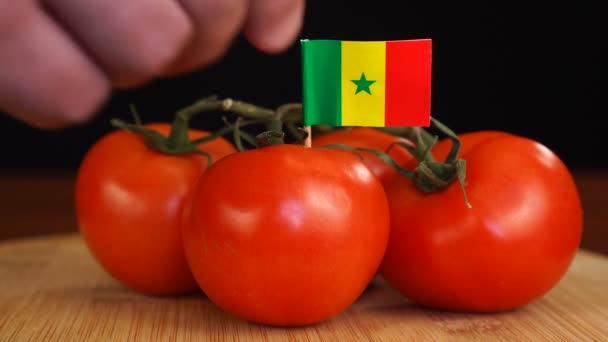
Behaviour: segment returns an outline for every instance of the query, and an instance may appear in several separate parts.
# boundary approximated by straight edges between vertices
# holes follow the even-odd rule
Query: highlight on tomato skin
[[[78,170],[75,188],[75,203],[78,225],[87,247],[102,267],[114,278],[127,287],[135,291],[152,295],[169,295],[200,291],[185,260],[181,238],[181,211],[187,196],[206,167],[207,161],[205,157],[193,153],[177,156],[160,153],[148,147],[139,136],[123,130],[116,130],[98,140],[86,154]],[[221,138],[198,146],[212,155],[215,161],[237,150],[227,141]],[[169,133],[170,125],[162,123],[144,125],[165,135]],[[205,131],[189,130],[191,139],[210,135]]]
[[[555,153],[537,141],[505,133],[482,131],[459,135],[463,148],[462,158],[467,162],[466,189],[472,208],[464,206],[459,184],[453,184],[442,192],[422,194],[406,179],[397,177],[387,190],[391,226],[389,242],[380,271],[388,283],[409,299],[421,305],[434,308],[470,312],[494,312],[518,308],[540,298],[557,285],[568,269],[580,245],[583,223],[581,201],[571,173]],[[449,150],[450,141],[441,141],[434,150],[439,156]]]
[[[200,179],[189,207],[185,211],[185,221],[182,227],[186,257],[197,282],[210,300],[226,311],[245,320],[266,325],[289,326],[309,325],[331,318],[344,310],[356,300],[374,276],[382,259],[389,236],[388,205],[382,185],[357,156],[350,152],[289,145],[277,145],[230,155],[214,164]]]

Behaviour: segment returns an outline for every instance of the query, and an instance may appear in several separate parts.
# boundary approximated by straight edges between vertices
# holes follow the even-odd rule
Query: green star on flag
[[[364,72],[363,71],[359,80],[351,80],[352,84],[353,82],[357,87],[355,93],[356,94],[357,94],[362,91],[366,91],[370,96],[371,94],[370,86],[377,81],[373,80],[367,80]]]

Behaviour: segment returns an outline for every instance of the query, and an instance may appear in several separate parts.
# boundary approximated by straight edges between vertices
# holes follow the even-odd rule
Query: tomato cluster
[[[414,302],[429,307],[454,310],[490,312],[515,308],[535,300],[555,286],[566,272],[578,248],[582,231],[581,203],[570,172],[556,154],[536,141],[502,132],[474,132],[460,135],[460,157],[466,160],[467,172],[463,189],[456,180],[437,192],[424,192],[373,153],[284,144],[239,152],[221,136],[197,146],[214,160],[209,168],[203,155],[195,153],[171,155],[154,150],[140,137],[128,131],[116,131],[99,140],[86,155],[78,172],[76,187],[76,206],[80,230],[90,250],[107,272],[126,286],[145,294],[165,295],[201,290],[218,306],[243,319],[264,324],[292,326],[315,323],[339,314],[357,299],[377,272],[392,286]],[[337,130],[314,139],[315,145],[347,144],[353,147],[385,151],[402,169],[414,168],[420,157],[402,146],[410,141],[372,128],[356,128],[348,130]],[[431,151],[439,161],[451,153],[451,140],[440,141]],[[146,126],[167,136],[169,125],[159,124]],[[190,130],[191,139],[209,134],[201,131]],[[471,208],[462,198],[465,189]]]

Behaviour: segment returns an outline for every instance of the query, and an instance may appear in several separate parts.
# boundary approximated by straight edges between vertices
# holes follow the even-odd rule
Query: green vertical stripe
[[[303,97],[304,125],[309,126],[316,124],[323,124],[335,126],[341,126],[341,41],[335,40],[301,40],[302,56],[303,84]]]

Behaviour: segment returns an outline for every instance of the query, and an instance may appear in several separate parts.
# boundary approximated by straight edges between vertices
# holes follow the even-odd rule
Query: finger
[[[84,121],[88,119],[105,99],[109,91],[109,83],[102,71],[81,52],[76,45],[43,11],[30,1],[15,1],[8,4],[0,15],[0,109],[17,118],[35,126],[43,128],[56,128]]]
[[[47,5],[53,14],[74,34],[76,38],[107,72],[115,86],[123,87],[131,86],[145,81],[160,74],[173,60],[189,39],[192,32],[192,26],[188,17],[179,4],[172,0],[86,0],[46,0]]]
[[[270,53],[277,53],[287,48],[296,38],[301,28],[302,24],[305,6],[305,0],[251,0],[245,24],[245,33],[250,42],[260,50]]]
[[[189,15],[194,25],[193,37],[176,62],[167,69],[167,73],[174,74],[192,70],[209,64],[220,58],[228,48],[234,38],[241,28],[245,17],[247,6],[247,0],[180,0],[181,4]]]

